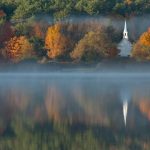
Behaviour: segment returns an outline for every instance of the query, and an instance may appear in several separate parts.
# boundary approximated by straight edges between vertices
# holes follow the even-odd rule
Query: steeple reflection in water
[[[129,84],[129,87],[128,84],[124,83],[126,84],[123,84],[120,88],[120,96],[121,100],[123,103],[123,116],[125,127],[127,123],[128,108],[128,104],[131,99],[131,93],[128,91],[132,89],[129,88],[131,88]]]
[[[123,104],[123,112],[125,127],[126,125],[126,121],[127,123],[126,119],[127,120],[128,106],[128,101],[124,101]]]

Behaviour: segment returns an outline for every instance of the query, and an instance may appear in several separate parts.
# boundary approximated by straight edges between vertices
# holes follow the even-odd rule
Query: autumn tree
[[[6,16],[5,12],[2,10],[0,10],[0,18],[2,18]]]
[[[6,20],[6,13],[2,10],[0,10],[0,25],[1,27],[2,23],[3,25]]]
[[[4,42],[8,41],[14,34],[14,32],[12,28],[12,26],[10,22],[6,21],[6,15],[4,11],[2,10],[0,10],[0,47],[1,49],[4,45]]]
[[[130,5],[135,1],[133,0],[125,0],[125,3],[129,5]]]
[[[140,44],[146,46],[150,47],[150,27],[147,32],[144,32],[141,36],[139,40]]]
[[[33,21],[33,24],[31,24],[31,28],[32,28],[30,33],[29,34],[29,38],[30,36],[29,40],[33,47],[35,54],[37,57],[41,57],[46,55],[46,51],[44,49],[44,43],[45,33],[47,28],[47,24],[45,22],[41,22]]]
[[[5,50],[5,56],[9,59],[14,62],[17,62],[23,60],[27,58],[30,58],[32,55],[32,46],[29,42],[27,38],[24,36],[16,37],[16,36],[12,38],[6,43]]]
[[[33,31],[33,36],[34,36],[41,39],[44,38],[45,34],[44,36],[44,32],[43,29],[44,31],[43,26],[45,26],[41,23],[39,23],[35,22],[33,26],[33,30],[32,33]]]
[[[142,99],[139,104],[139,108],[142,113],[150,120],[150,103],[149,99]]]
[[[110,39],[107,34],[103,32],[94,32],[92,31],[88,33],[84,36],[84,38],[79,41],[76,46],[74,50],[71,54],[71,57],[74,59],[87,61],[91,61],[100,60],[102,58],[114,57],[117,56],[118,52],[118,51],[115,44],[111,41],[111,37]]]
[[[133,47],[132,54],[133,57],[140,60],[150,60],[150,29],[148,29],[148,31],[143,33],[137,42]]]
[[[10,38],[14,35],[14,31],[13,30],[10,22],[7,22],[3,23],[0,27],[0,47],[1,47],[5,44],[3,43],[7,41],[10,40]]]
[[[48,57],[54,59],[54,58],[58,58],[66,54],[69,48],[69,40],[64,34],[62,30],[62,28],[61,24],[58,24],[58,23],[54,25],[49,27],[46,35],[45,42],[45,49],[46,47]]]

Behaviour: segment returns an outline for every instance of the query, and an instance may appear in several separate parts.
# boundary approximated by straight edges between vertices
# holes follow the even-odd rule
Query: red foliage
[[[4,45],[4,42],[9,41],[7,40],[11,40],[9,39],[14,36],[14,32],[12,28],[11,27],[11,23],[9,22],[7,22],[3,24],[0,28],[0,44]]]
[[[42,24],[38,23],[36,23],[33,28],[33,35],[39,38],[44,38],[44,30],[43,32]]]
[[[5,17],[6,15],[4,11],[2,10],[0,10],[0,17]]]

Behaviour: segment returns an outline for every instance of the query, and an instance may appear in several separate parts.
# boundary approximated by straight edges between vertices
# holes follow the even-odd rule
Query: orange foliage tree
[[[146,46],[150,47],[150,27],[147,32],[144,32],[141,36],[139,40],[140,44]]]
[[[135,1],[133,0],[125,0],[125,3],[129,5],[130,5]]]
[[[142,100],[139,104],[139,108],[142,113],[150,120],[150,101],[148,100]]]
[[[26,58],[30,58],[32,55],[32,51],[33,53],[32,49],[33,49],[31,44],[29,43],[28,39],[24,36],[16,37],[16,36],[12,38],[7,42],[6,43],[5,50],[5,54],[7,58],[14,62],[17,62],[22,60]]]
[[[132,55],[134,58],[142,60],[150,60],[150,29],[148,29],[148,31],[143,33],[135,45],[133,46]]]
[[[69,39],[64,35],[62,31],[62,27],[60,23],[59,25],[58,23],[54,25],[49,27],[46,35],[45,42],[45,49],[46,47],[48,57],[54,59],[54,58],[58,58],[64,55],[65,55],[69,48]]]

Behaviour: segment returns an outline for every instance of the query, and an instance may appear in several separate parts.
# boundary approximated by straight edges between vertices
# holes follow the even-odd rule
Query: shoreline
[[[27,73],[39,73],[66,72],[74,72],[83,73],[81,72],[90,73],[92,72],[107,73],[150,73],[150,61],[138,61],[128,58],[120,58],[116,59],[107,59],[103,60],[100,62],[87,63],[83,62],[51,62],[43,64],[38,63],[36,62],[32,62],[26,61],[19,63],[15,64],[11,63],[0,63],[0,73],[20,73],[18,72]]]

